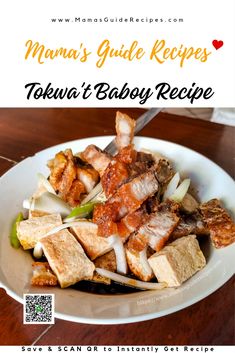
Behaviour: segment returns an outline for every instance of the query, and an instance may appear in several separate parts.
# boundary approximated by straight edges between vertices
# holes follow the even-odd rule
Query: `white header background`
[[[211,86],[215,93],[213,97],[208,100],[200,99],[194,102],[193,106],[228,107],[235,106],[235,1],[201,0],[194,1],[182,0],[146,1],[140,0],[130,1],[126,0],[112,1],[108,0],[92,1],[80,1],[42,0],[37,2],[26,0],[17,1],[9,0],[1,5],[0,22],[1,30],[0,65],[1,74],[0,93],[0,107],[38,107],[107,106],[139,106],[139,100],[98,100],[93,96],[87,100],[78,99],[60,100],[27,99],[27,90],[23,87],[29,82],[40,82],[44,88],[50,81],[53,87],[75,87],[80,88],[83,82],[94,85],[100,82],[107,82],[113,87],[122,87],[126,81],[129,87],[154,88],[159,82],[168,82],[171,86],[180,88],[185,86],[190,88],[193,82],[204,89]],[[102,68],[97,68],[95,63],[98,59],[96,52],[99,45],[105,39],[109,39],[111,46],[118,49],[123,43],[127,49],[134,40],[138,40],[139,44],[149,54],[156,40],[165,39],[168,47],[178,47],[182,44],[187,47],[205,47],[212,52],[206,63],[202,63],[198,60],[185,60],[184,67],[180,67],[179,60],[168,60],[161,65],[155,61],[150,61],[148,54],[140,60],[131,62],[119,58],[108,59]],[[47,60],[41,65],[34,59],[25,60],[26,49],[25,44],[29,39],[44,44],[46,48],[55,49],[61,47],[79,49],[80,43],[84,43],[88,50],[92,52],[86,63],[82,63],[78,60],[71,60],[60,58],[52,60]],[[183,18],[184,22],[134,23],[82,23],[74,22],[52,23],[51,18],[69,18],[74,19],[76,17],[95,18],[114,17],[163,18]],[[156,106],[173,107],[192,106],[188,100],[165,100],[157,101],[154,95],[146,102],[145,107]],[[224,41],[223,47],[217,50],[211,45],[214,39]]]

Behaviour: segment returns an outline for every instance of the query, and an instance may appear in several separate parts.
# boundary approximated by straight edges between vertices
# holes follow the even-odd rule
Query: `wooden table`
[[[222,345],[234,343],[234,277],[213,294],[188,308],[162,318],[134,324],[106,326],[100,326],[80,324],[57,320],[54,325],[22,325],[22,305],[18,303],[7,295],[4,290],[0,289],[0,345],[153,345]],[[70,140],[91,136],[114,134],[114,119],[116,109],[0,109],[0,174],[4,173],[16,163],[27,157],[47,147]],[[234,142],[235,128],[211,123],[209,122],[161,113],[158,118],[152,121],[146,128],[141,131],[141,135],[165,139],[191,148],[205,155],[217,163],[234,177],[235,169],[233,160],[235,149]],[[136,119],[143,111],[139,109],[122,109]]]

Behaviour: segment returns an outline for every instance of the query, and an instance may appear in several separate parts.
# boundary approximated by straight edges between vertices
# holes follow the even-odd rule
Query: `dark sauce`
[[[133,293],[142,291],[143,290],[123,285],[117,283],[112,281],[110,285],[107,284],[97,283],[89,281],[81,281],[70,287],[71,288],[84,292],[95,294],[106,295],[117,295]]]
[[[117,282],[111,281],[111,285],[101,283],[97,283],[90,281],[81,281],[69,287],[79,291],[93,294],[106,295],[121,295],[134,293],[143,291],[144,290],[140,289],[116,283]],[[207,262],[208,262],[210,255],[210,243],[208,240],[208,236],[198,236],[197,238],[199,242],[200,246],[201,249],[205,257]],[[47,260],[44,256],[40,259],[38,260],[33,257],[33,250],[30,251],[32,258],[36,261],[43,262]],[[130,278],[133,276],[129,276]]]
[[[197,237],[197,239],[199,243],[200,248],[204,255],[206,259],[207,264],[209,260],[211,255],[211,246],[210,237],[207,235],[201,235]]]

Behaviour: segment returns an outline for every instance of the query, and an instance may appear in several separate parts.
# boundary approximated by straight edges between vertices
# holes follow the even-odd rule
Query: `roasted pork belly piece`
[[[193,276],[196,272],[200,270],[206,265],[206,261],[204,255],[200,249],[199,244],[197,240],[195,235],[189,235],[189,236],[178,239],[163,248],[161,251],[154,254],[148,259],[148,261],[153,271],[159,282],[165,282],[170,287],[175,287],[179,286],[188,279]]]
[[[85,151],[81,153],[81,157],[86,161],[98,172],[101,177],[109,164],[112,159],[112,157],[105,152],[101,150],[101,149],[94,145],[89,145],[85,150]]]
[[[61,180],[59,184],[58,190],[63,199],[65,199],[66,201],[66,197],[72,186],[73,182],[76,178],[77,174],[76,172],[76,168],[74,158],[71,150],[70,149],[66,149],[64,153],[66,157],[67,161],[66,167],[65,168],[63,172]]]
[[[190,215],[184,214],[180,216],[180,220],[177,226],[172,233],[170,239],[172,240],[186,236],[190,234],[203,235],[210,235],[209,230],[202,218],[202,216],[199,212],[196,212]]]
[[[35,262],[32,264],[33,270],[33,276],[31,280],[31,285],[36,286],[56,286],[57,284],[57,278],[53,273],[51,270],[48,262]]]
[[[54,159],[48,161],[47,165],[49,168],[51,173],[49,179],[49,180],[51,184],[55,190],[59,190],[59,186],[60,186],[62,176],[64,171],[67,164],[67,157],[64,152],[61,151],[55,155]]]
[[[157,210],[162,212],[167,211],[174,213],[177,213],[178,215],[180,208],[180,204],[172,200],[167,199],[167,200],[159,204],[158,208],[157,209]]]
[[[122,162],[117,159],[113,159],[115,160],[111,161],[105,170],[101,178],[101,184],[104,192],[107,198],[108,198],[124,183],[128,180],[130,172],[129,173],[129,168],[126,164]]]
[[[139,209],[135,211],[128,214],[124,217],[118,222],[117,223],[117,233],[121,238],[124,244],[132,233],[138,229],[144,221],[147,216],[146,206],[144,203]]]
[[[75,235],[79,242],[83,247],[86,253],[89,257],[92,260],[106,253],[111,250],[111,248],[106,238],[98,236],[98,226],[95,224],[89,221],[81,221],[81,222],[80,226],[72,227],[71,230]]]
[[[112,204],[97,205],[94,214],[93,219],[98,225],[98,234],[103,237],[107,237],[111,235],[118,234],[121,238],[124,243],[133,231],[137,230],[142,223],[146,214],[145,207],[142,207],[135,211],[128,214],[119,221],[115,220],[115,215],[116,215],[120,206],[119,204],[111,203]]]
[[[78,174],[78,169],[76,161],[76,157],[74,157],[71,150],[68,149],[63,152],[60,152],[55,155],[55,158],[49,161],[48,164],[51,173],[49,179],[50,182],[55,191],[59,193],[62,199],[69,203],[72,207],[76,206],[80,203],[81,195],[87,192],[85,185],[83,183],[77,174]]]
[[[146,248],[141,252],[131,250],[126,247],[125,249],[126,251],[126,256],[128,265],[132,273],[138,278],[143,281],[150,281],[154,276],[153,272],[147,260],[147,259],[152,253],[153,252],[149,252]]]
[[[99,204],[95,205],[93,213],[93,222],[98,225],[98,235],[103,237],[107,237],[118,233],[116,216],[118,213],[119,204],[115,203],[110,203],[106,202],[105,204]]]
[[[38,217],[34,217],[27,220],[22,221],[17,224],[17,235],[20,242],[24,250],[33,249],[39,240],[40,241],[43,236],[54,228],[62,224],[62,220],[60,214],[52,214],[50,215],[46,215]]]
[[[69,205],[73,207],[76,207],[80,202],[81,195],[86,193],[86,190],[84,184],[80,181],[78,180],[74,180],[68,193],[67,193],[65,198]]]
[[[159,200],[157,195],[153,195],[155,196],[149,197],[146,201],[146,209],[148,214],[153,213],[157,211],[159,206]]]
[[[148,153],[143,151],[139,151],[137,152],[136,161],[141,162],[148,163],[149,166],[153,165],[156,162],[153,156],[150,152]]]
[[[221,248],[229,245],[235,242],[235,224],[232,219],[228,213],[221,205],[220,201],[216,199],[213,199],[201,205],[200,208],[203,218],[203,219],[207,226],[209,230],[211,239],[213,244],[216,248]]]
[[[108,165],[101,178],[101,183],[106,196],[108,198],[113,195],[116,190],[122,185],[127,182],[131,181],[131,180],[139,175],[144,173],[148,171],[150,167],[154,164],[148,160],[150,159],[144,160],[138,160],[137,155],[139,154],[134,150],[132,145],[127,145],[129,146],[123,148],[119,152]]]
[[[121,186],[108,201],[104,204],[95,206],[93,217],[93,221],[98,225],[98,234],[104,236],[108,236],[112,234],[117,234],[117,227],[116,222],[117,222],[128,214],[137,210],[148,197],[153,195],[158,189],[158,183],[156,179],[154,170],[150,170],[150,171],[140,175],[129,182]]]
[[[144,221],[147,216],[146,205],[144,204],[137,210],[128,214],[123,218],[122,217],[121,222],[125,225],[129,232],[130,233],[131,233],[137,230],[139,227]]]
[[[44,254],[47,259],[51,268],[56,275],[60,285],[62,289],[63,288],[70,286],[81,280],[88,280],[92,279],[95,267],[93,263],[89,259],[86,255],[82,247],[71,233],[67,230],[62,230],[58,232],[44,237],[40,240]]]
[[[117,111],[116,116],[116,131],[117,135],[116,138],[116,143],[119,150],[131,144],[133,140],[135,127],[136,122],[127,115]]]
[[[97,171],[92,167],[88,165],[86,166],[78,166],[77,169],[77,177],[80,182],[84,185],[86,193],[90,193],[91,191],[99,181],[99,175]]]
[[[108,202],[111,203],[119,203],[120,207],[118,210],[117,219],[123,218],[126,215],[131,212],[133,212],[139,208],[146,199],[156,193],[158,189],[158,182],[155,174],[155,170],[151,170],[147,172],[140,175],[133,179],[129,182],[121,186],[113,196]]]
[[[119,151],[114,158],[116,160],[125,164],[129,165],[137,161],[138,152],[135,150],[133,145],[129,145],[125,147],[124,147],[120,150]]]
[[[160,184],[164,186],[165,185],[170,181],[174,174],[174,172],[171,166],[167,160],[165,159],[159,159],[158,163],[156,163],[156,175],[158,180]]]
[[[179,218],[176,213],[166,210],[162,210],[149,215],[145,223],[139,228],[137,232],[130,237],[128,241],[128,248],[137,251],[142,251],[148,244],[154,251],[160,251],[168,240],[171,234],[179,222]]]

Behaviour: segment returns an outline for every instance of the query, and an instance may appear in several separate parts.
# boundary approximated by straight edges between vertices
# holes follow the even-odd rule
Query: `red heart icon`
[[[217,50],[222,47],[224,43],[223,42],[222,40],[218,41],[219,40],[213,40],[212,43],[215,49]]]

